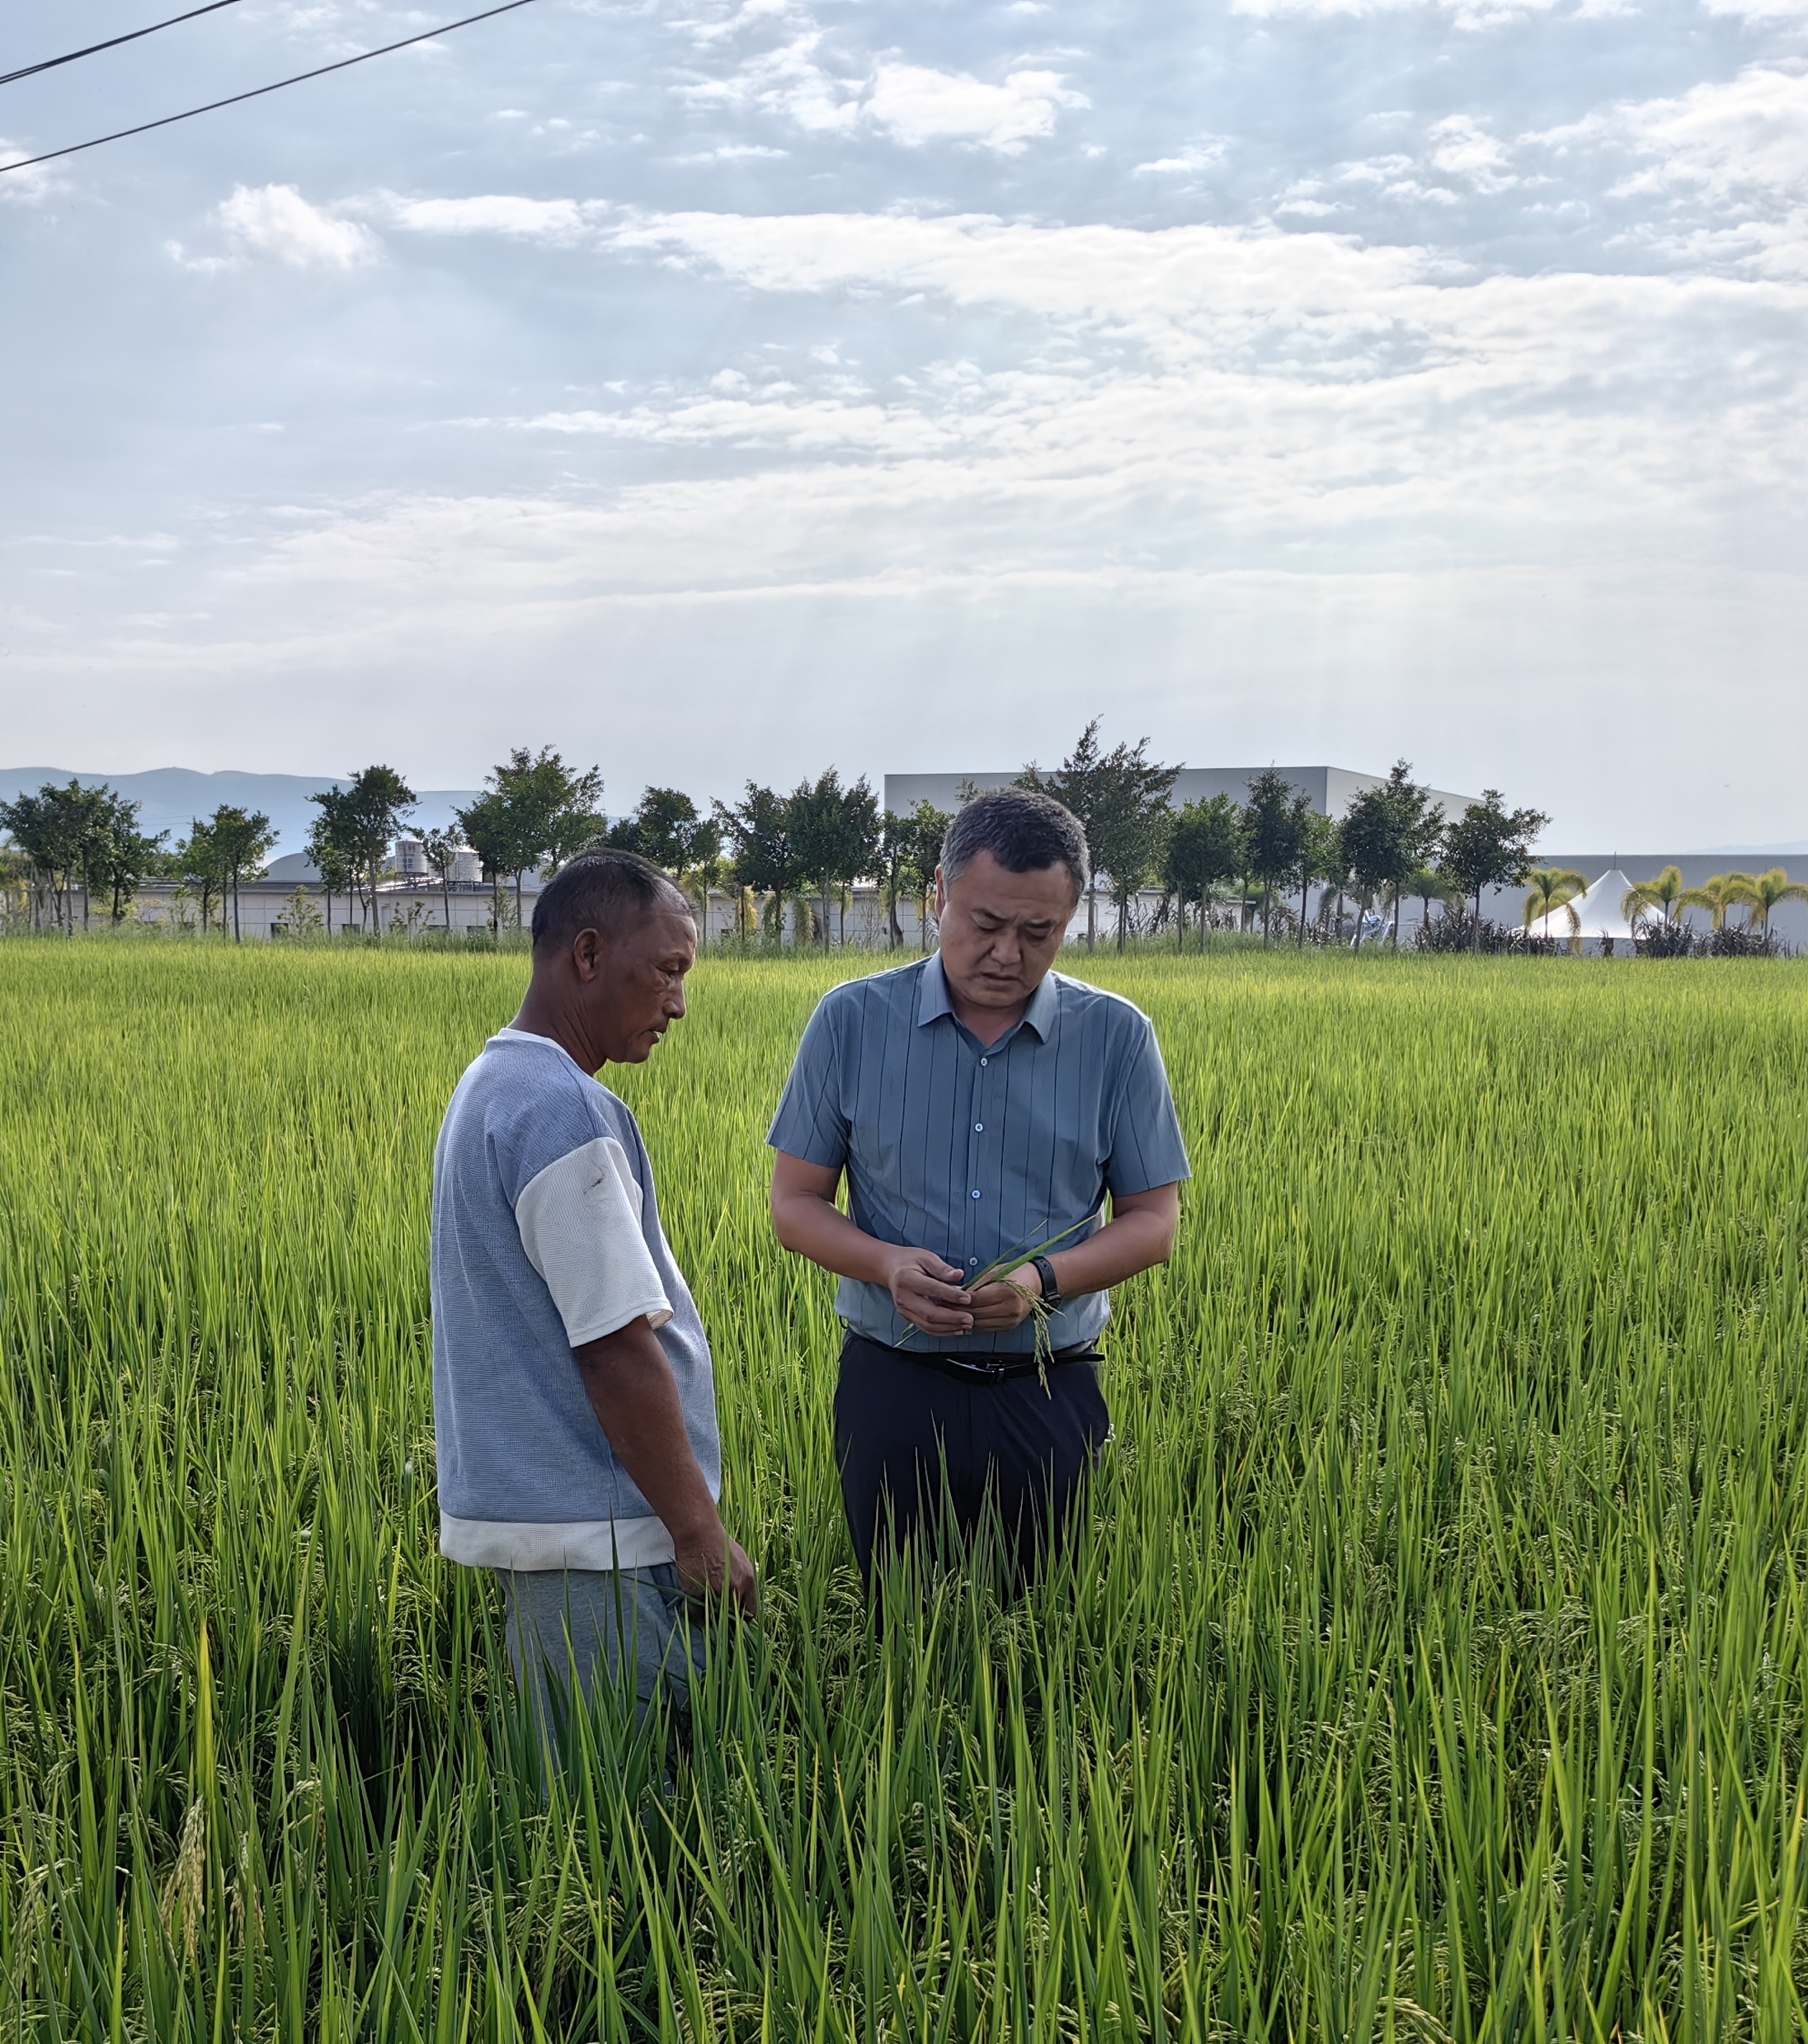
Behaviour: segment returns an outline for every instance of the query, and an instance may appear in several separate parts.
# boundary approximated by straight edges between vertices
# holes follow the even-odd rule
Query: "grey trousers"
[[[555,1736],[568,1713],[573,1675],[584,1698],[594,1700],[600,1682],[611,1685],[624,1705],[631,1697],[636,1721],[644,1723],[657,1696],[688,1716],[692,1676],[704,1664],[704,1636],[672,1563],[611,1571],[497,1571],[505,1594],[508,1651],[519,1688],[548,1734]]]

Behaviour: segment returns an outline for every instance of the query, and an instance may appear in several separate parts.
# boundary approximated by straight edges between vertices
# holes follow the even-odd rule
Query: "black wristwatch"
[[[1042,1302],[1051,1310],[1058,1309],[1063,1302],[1062,1295],[1052,1262],[1046,1255],[1038,1255],[1030,1260],[1033,1266],[1038,1272],[1042,1288]]]

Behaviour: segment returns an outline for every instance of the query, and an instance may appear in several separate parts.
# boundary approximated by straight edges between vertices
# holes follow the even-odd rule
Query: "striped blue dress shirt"
[[[972,1276],[1008,1254],[1017,1260],[1058,1235],[1068,1248],[1102,1226],[1104,1194],[1132,1195],[1190,1177],[1184,1144],[1152,1024],[1124,998],[1052,972],[1038,986],[1019,1024],[995,1044],[984,1047],[954,1018],[939,954],[907,967],[845,982],[824,996],[809,1022],[767,1141],[775,1148],[816,1166],[846,1171],[850,1217],[864,1232],[889,1243],[930,1249]],[[1025,1353],[1036,1345],[1033,1321],[1007,1332],[927,1338],[898,1315],[888,1288],[842,1279],[836,1308],[853,1331],[888,1345],[972,1353]],[[1056,1348],[1096,1339],[1109,1319],[1108,1293],[1071,1298],[1048,1323]]]

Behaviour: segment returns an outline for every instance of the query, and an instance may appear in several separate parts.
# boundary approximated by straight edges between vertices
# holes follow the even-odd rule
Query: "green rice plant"
[[[633,1739],[606,1706],[578,1721],[572,1761],[547,1785],[511,1690],[493,1585],[436,1556],[425,1250],[431,1144],[458,1071],[517,1001],[525,961],[505,954],[19,943],[0,963],[0,2004],[7,2035],[35,2039],[1778,2039],[1802,2036],[1808,1477],[1802,1456],[1808,1175],[1808,982],[1797,967],[1261,955],[1099,958],[1096,973],[1156,1019],[1196,1166],[1174,1264],[1121,1291],[1105,1373],[1116,1427],[1076,1543],[1028,1599],[1001,1604],[982,1566],[918,1583],[911,1623],[873,1624],[842,1528],[828,1414],[838,1343],[829,1282],[774,1248],[765,1217],[764,1129],[805,1018],[840,962],[763,956],[700,966],[688,1020],[647,1066],[616,1076],[647,1128],[669,1227],[717,1346],[732,1522],[763,1569],[760,1623],[716,1616],[688,1745]]]

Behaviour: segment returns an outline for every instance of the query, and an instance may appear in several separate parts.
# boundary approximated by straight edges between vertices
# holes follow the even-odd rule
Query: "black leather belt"
[[[939,1372],[960,1381],[991,1384],[1038,1374],[1044,1368],[1077,1362],[1099,1362],[1104,1359],[1095,1344],[1085,1342],[1050,1351],[1039,1358],[1035,1354],[983,1356],[895,1347],[850,1332],[847,1341]]]

